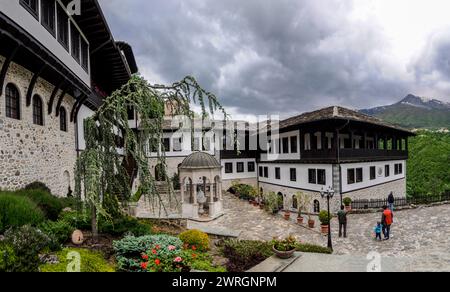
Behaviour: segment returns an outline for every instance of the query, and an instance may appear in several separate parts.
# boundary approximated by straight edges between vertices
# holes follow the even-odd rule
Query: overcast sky
[[[99,0],[116,39],[127,41],[133,46],[141,74],[153,83],[171,83],[189,75],[195,76],[203,87],[217,94],[234,118],[242,118],[247,114],[279,114],[283,117],[331,105],[338,105],[354,108],[365,108],[397,102],[409,93],[450,101],[450,1],[446,0],[149,0]]]

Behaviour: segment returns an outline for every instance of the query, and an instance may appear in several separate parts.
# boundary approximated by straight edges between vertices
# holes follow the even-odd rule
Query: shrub
[[[210,242],[208,234],[205,233],[199,230],[189,230],[180,234],[179,237],[183,243],[188,245],[190,247],[194,247],[200,251],[205,251],[209,250],[210,246]]]
[[[181,188],[179,173],[178,172],[174,174],[172,178],[172,182],[174,190],[180,190]]]
[[[62,212],[60,215],[59,220],[64,221],[76,229],[85,230],[90,230],[91,228],[91,216],[83,212],[72,211],[68,212]]]
[[[119,271],[130,272],[143,271],[140,265],[142,261],[142,254],[146,253],[150,248],[159,246],[162,249],[166,249],[170,246],[175,246],[178,250],[182,250],[183,243],[179,238],[166,235],[153,235],[149,236],[137,237],[132,236],[128,236],[118,241],[114,241],[113,245],[116,255]]]
[[[228,272],[243,272],[257,265],[273,255],[272,248],[271,244],[267,242],[256,241],[236,240],[227,240],[224,242],[223,253],[228,260],[226,267]]]
[[[65,221],[60,220],[56,222],[50,221],[45,222],[40,225],[39,228],[42,231],[48,236],[51,242],[49,247],[53,251],[60,250],[63,244],[67,242],[70,238],[75,228]]]
[[[321,225],[328,225],[330,223],[330,219],[332,219],[332,215],[328,213],[329,212],[324,210],[319,213],[319,220],[321,223]]]
[[[44,213],[47,219],[54,221],[56,221],[63,208],[63,205],[61,201],[50,193],[46,191],[38,189],[33,190],[24,190],[16,192],[17,195],[27,197],[35,203]]]
[[[24,190],[41,190],[48,193],[51,193],[50,187],[49,189],[44,183],[36,181],[36,182],[31,183],[26,186],[25,186]]]
[[[16,229],[10,229],[5,234],[5,243],[10,244],[13,246],[15,253],[18,257],[15,265],[12,271],[15,272],[37,272],[40,263],[39,256],[40,252],[49,246],[50,240],[47,235],[40,230],[27,225]]]
[[[343,201],[344,205],[348,207],[349,206],[352,204],[352,199],[348,197],[344,198]]]
[[[12,244],[0,241],[0,272],[13,272],[18,260],[13,247]]]
[[[126,216],[119,218],[112,221],[108,221],[102,220],[99,225],[99,231],[102,233],[109,234],[115,236],[121,236],[125,234],[130,234],[136,236],[136,237],[148,235],[152,234],[151,226],[148,224],[142,223],[138,220],[132,217]]]
[[[328,248],[320,246],[315,245],[298,243],[296,246],[296,250],[300,252],[307,253],[314,253],[327,254],[331,254],[334,252]]]
[[[290,236],[285,239],[281,240],[274,240],[271,242],[274,248],[278,251],[287,252],[287,251],[291,251],[295,249],[298,242],[297,241],[293,236]]]
[[[265,210],[270,213],[274,213],[278,211],[279,204],[278,201],[278,196],[274,193],[276,192],[270,192],[264,195]]]
[[[12,193],[0,193],[0,233],[2,233],[6,230],[10,228],[20,227],[29,224],[35,226],[44,221],[44,216],[41,210],[32,201],[27,198],[17,196]]]
[[[256,198],[258,194],[258,190],[252,186],[244,184],[237,184],[232,187],[235,194],[239,195],[240,198],[246,200],[252,200]]]
[[[223,272],[227,272],[226,268],[221,266],[217,266],[213,265],[212,261],[212,257],[210,255],[203,253],[199,253],[201,254],[192,254],[191,257],[192,259],[190,265],[191,269],[199,271],[212,272],[219,272],[219,273]]]
[[[91,251],[84,249],[75,249],[71,248],[69,249],[65,249],[57,253],[57,255],[59,262],[58,264],[49,264],[41,265],[39,269],[42,272],[66,272],[73,262],[73,260],[70,256],[70,253],[79,253],[81,261],[80,264],[80,272],[114,272],[115,268],[105,260],[104,256],[100,253]]]

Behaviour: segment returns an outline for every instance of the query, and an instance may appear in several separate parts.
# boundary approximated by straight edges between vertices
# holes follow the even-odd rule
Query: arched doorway
[[[292,196],[292,209],[293,209],[297,210],[298,208],[298,203],[297,196],[293,195],[295,196]]]
[[[280,191],[277,195],[278,199],[278,204],[279,210],[282,210],[284,207],[284,197],[282,193]]]
[[[317,200],[315,200],[314,203],[314,213],[320,213],[320,202]]]

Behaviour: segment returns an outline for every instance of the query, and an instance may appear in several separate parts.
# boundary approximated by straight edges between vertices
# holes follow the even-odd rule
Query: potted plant
[[[310,206],[312,198],[308,195],[301,192],[296,193],[296,197],[298,205],[298,215],[297,220],[298,224],[302,225],[304,221],[304,219],[302,215],[302,212],[305,211],[306,213],[307,208]]]
[[[284,215],[284,219],[289,221],[290,219],[291,212],[289,210],[285,210]]]
[[[308,217],[308,227],[312,229],[315,228],[315,220],[311,218],[313,217],[310,215]]]
[[[264,207],[266,211],[273,214],[277,214],[279,212],[278,205],[278,200],[277,195],[273,192],[271,192],[264,195],[264,203],[265,201]]]
[[[352,205],[351,207],[352,201],[352,199],[348,197],[347,197],[343,199],[343,201],[346,211],[351,211],[352,209]]]
[[[293,236],[289,236],[288,238],[282,240],[274,239],[272,242],[272,249],[276,256],[282,259],[287,259],[291,258],[294,254],[296,250],[297,245],[297,241]]]
[[[319,220],[321,223],[321,230],[323,234],[328,234],[330,221],[332,217],[331,214],[327,213],[329,212],[324,210],[319,213]]]

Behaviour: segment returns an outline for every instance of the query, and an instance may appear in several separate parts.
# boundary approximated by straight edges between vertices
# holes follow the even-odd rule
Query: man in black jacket
[[[388,199],[389,209],[392,211],[390,212],[394,212],[394,207],[395,199],[393,193],[391,192],[388,197]]]

